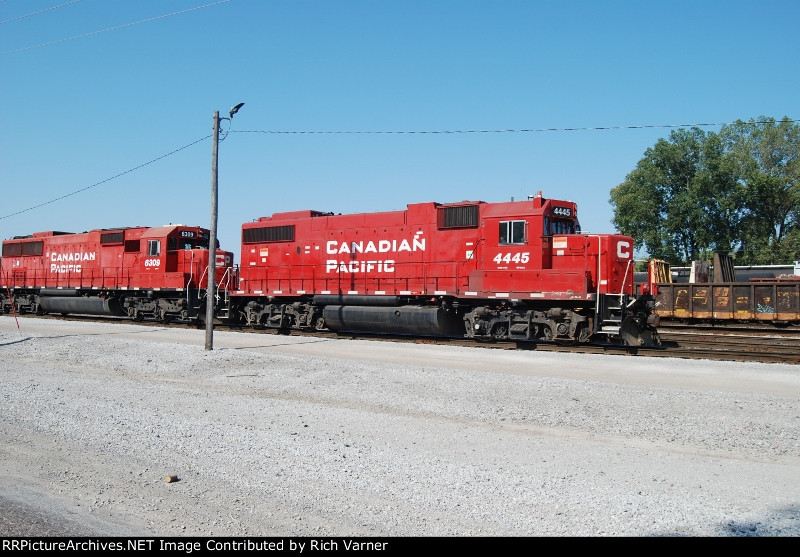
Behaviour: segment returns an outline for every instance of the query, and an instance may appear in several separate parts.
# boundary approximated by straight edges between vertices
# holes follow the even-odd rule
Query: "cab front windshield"
[[[178,250],[209,249],[209,242],[208,238],[198,237],[198,235],[192,232],[186,232],[182,234],[192,234],[191,237],[180,236],[176,238],[169,238],[169,250],[171,251]]]
[[[181,245],[181,249],[189,250],[190,249],[209,249],[209,244],[208,240],[197,239],[195,240],[182,240]]]
[[[550,219],[549,217],[545,217],[544,222],[544,235],[549,236],[567,234],[580,234],[581,231],[580,226],[574,219]]]

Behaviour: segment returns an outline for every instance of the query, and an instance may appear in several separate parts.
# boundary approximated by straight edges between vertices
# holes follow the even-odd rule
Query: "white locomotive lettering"
[[[395,270],[395,260],[349,261],[326,260],[326,273],[369,273],[373,272],[382,273],[393,273]]]
[[[82,273],[82,264],[64,264],[60,265],[52,263],[50,267],[50,273]]]
[[[425,251],[426,247],[426,243],[425,238],[414,237],[410,243],[408,239],[396,240],[377,240],[377,246],[375,241],[343,241],[331,240],[326,243],[326,252],[332,255],[346,253],[375,253],[408,252]]]
[[[74,262],[89,261],[96,261],[96,252],[76,252],[60,253],[52,252],[48,254],[51,261],[50,272],[55,274],[64,273],[82,273],[82,265]],[[73,262],[68,264],[65,262]]]
[[[630,250],[631,246],[630,242],[626,241],[619,241],[617,245],[617,254],[619,258],[623,259],[627,259],[631,257]]]
[[[498,253],[493,259],[494,262],[498,264],[503,263],[516,263],[527,264],[530,260],[530,252],[525,252],[513,254],[509,252],[505,253]]]
[[[62,262],[85,261],[96,261],[96,252],[87,252],[65,253],[63,254],[54,252],[50,254],[51,262]]]

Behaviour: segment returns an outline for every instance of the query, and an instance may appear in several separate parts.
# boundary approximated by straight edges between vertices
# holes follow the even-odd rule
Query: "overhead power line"
[[[67,41],[81,38],[120,29],[169,17],[213,6],[224,3],[230,2],[232,0],[219,0],[212,3],[183,10],[134,22],[96,31],[86,33],[79,35],[17,49],[0,53],[0,55],[6,55],[51,45]]]
[[[47,12],[67,6],[82,1],[80,0],[73,0],[64,4],[63,4],[48,8],[24,15],[0,22],[0,25],[16,21]]]
[[[727,126],[731,123],[718,123],[714,124],[676,124],[624,126],[557,128],[545,128],[490,130],[406,131],[272,131],[268,130],[262,131],[251,130],[247,131],[229,130],[225,133],[253,133],[276,134],[467,134],[490,133],[520,133],[543,132],[572,131],[592,131],[689,127]],[[0,220],[15,216],[69,197],[108,182],[137,170],[181,151],[213,136],[208,135],[191,143],[113,176],[72,192],[25,209],[14,212],[4,216],[0,216]],[[776,121],[751,121],[745,123],[756,124],[762,124],[782,122],[796,123],[800,120],[790,119]]]
[[[44,206],[77,194],[108,182],[135,171],[183,150],[209,138],[210,134],[191,143],[132,168],[116,175],[61,196],[28,208],[0,217],[1,220],[27,212]]]
[[[443,130],[406,130],[342,131],[293,131],[271,130],[232,130],[231,133],[293,134],[406,134],[486,134],[509,133],[527,133],[573,131],[591,131],[614,130],[647,129],[697,127],[716,127],[730,125],[730,122],[722,123],[671,124],[653,125],[608,126],[600,127],[570,127],[548,128],[512,129],[503,129]],[[771,123],[773,121],[756,121],[744,123],[761,124]],[[800,120],[776,120],[775,123],[786,122],[794,123]]]

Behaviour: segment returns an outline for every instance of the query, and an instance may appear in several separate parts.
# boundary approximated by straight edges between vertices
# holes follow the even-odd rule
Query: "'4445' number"
[[[503,254],[504,253],[498,253],[493,259],[494,262],[498,264],[505,263],[514,263],[525,264],[529,262],[530,258],[529,252],[524,252],[512,254],[511,252]]]

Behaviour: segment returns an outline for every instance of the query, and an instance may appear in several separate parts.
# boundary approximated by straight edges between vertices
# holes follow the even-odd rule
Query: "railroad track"
[[[774,363],[800,364],[800,328],[779,328],[757,325],[749,327],[743,324],[736,327],[723,327],[699,325],[691,326],[670,324],[659,328],[659,335],[664,346],[670,346],[701,355],[705,353],[709,359],[729,359],[739,361],[756,361]]]
[[[562,352],[596,354],[606,354],[729,361],[796,364],[800,366],[800,329],[729,328],[671,325],[659,329],[662,345],[655,347],[638,347],[608,344],[578,344],[554,342],[496,341],[480,341],[459,337],[417,337],[387,334],[322,331],[297,331],[283,332],[276,329],[255,329],[243,326],[215,325],[215,330],[226,330],[240,332],[244,334],[267,334],[346,339],[363,339],[420,344],[432,344],[506,350],[533,350],[543,352]],[[176,322],[164,323],[153,321],[138,322],[111,317],[71,315],[65,316],[58,315],[30,316],[26,315],[21,318],[34,317],[47,319],[104,322],[120,322],[136,325],[203,329],[194,324]]]

